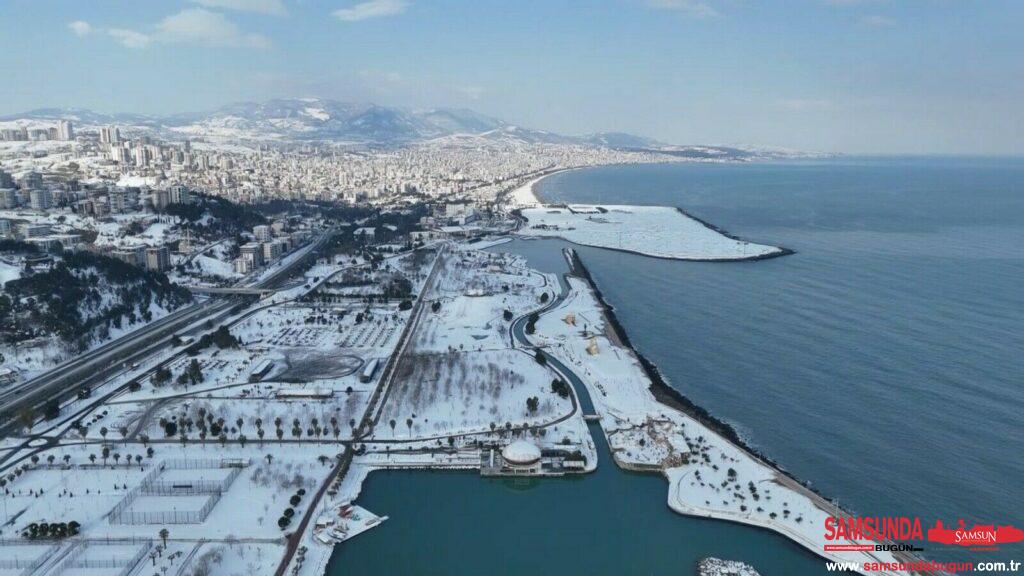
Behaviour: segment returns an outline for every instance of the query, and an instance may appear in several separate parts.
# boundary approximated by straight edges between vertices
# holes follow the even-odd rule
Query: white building
[[[60,120],[57,127],[58,135],[58,139],[64,141],[69,141],[74,140],[74,132],[72,122],[68,120]]]
[[[540,449],[536,445],[529,441],[524,439],[517,439],[503,448],[501,456],[505,466],[513,473],[518,474],[537,474],[541,472],[541,462],[542,454]]]
[[[253,233],[256,238],[259,242],[269,242],[272,238],[272,230],[270,226],[264,225],[258,225],[253,228]]]

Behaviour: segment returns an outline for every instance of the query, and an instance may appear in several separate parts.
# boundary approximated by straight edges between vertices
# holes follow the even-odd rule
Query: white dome
[[[502,452],[502,457],[507,463],[515,465],[527,465],[535,463],[539,461],[541,457],[541,451],[535,444],[523,439],[518,439],[506,446]]]

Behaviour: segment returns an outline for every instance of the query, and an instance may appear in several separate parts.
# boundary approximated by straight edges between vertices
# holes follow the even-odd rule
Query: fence
[[[96,550],[104,546],[90,546],[88,542],[84,542],[70,553],[59,565],[54,574],[60,574],[69,569],[77,568],[88,569],[120,569],[116,574],[120,576],[128,576],[149,551],[152,544],[152,540],[144,540],[142,545],[138,546],[134,554],[129,558],[112,556],[108,558],[80,558],[90,549]]]
[[[22,574],[29,574],[51,556],[47,553],[54,547],[50,546],[35,544],[40,550],[38,555],[33,558],[0,558],[0,570],[14,570],[23,569]]]
[[[221,497],[220,493],[210,494],[203,506],[198,510],[161,510],[145,511],[129,510],[122,512],[117,519],[117,523],[130,525],[185,524],[198,524],[204,522]]]
[[[224,491],[228,489],[241,472],[244,466],[249,466],[249,460],[197,459],[170,459],[160,463],[144,478],[142,482],[125,496],[108,515],[111,523],[135,525],[142,524],[195,524],[202,523],[219,501]],[[140,496],[205,496],[209,496],[199,510],[160,510],[144,511],[132,510],[131,507]],[[226,468],[231,470],[225,478],[218,480],[174,481],[158,480],[159,475],[166,470],[208,470]]]

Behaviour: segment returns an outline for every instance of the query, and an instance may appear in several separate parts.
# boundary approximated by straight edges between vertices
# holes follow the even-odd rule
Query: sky
[[[755,145],[843,153],[1024,155],[1024,2],[1015,0],[279,0],[0,0],[0,116],[42,107],[82,107],[97,111],[166,114],[211,110],[232,102],[313,96],[412,108],[465,107],[524,126],[570,134],[620,130],[679,144]]]

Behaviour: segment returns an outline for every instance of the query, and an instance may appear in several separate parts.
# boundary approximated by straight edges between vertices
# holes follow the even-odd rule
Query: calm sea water
[[[671,384],[737,428],[755,445],[797,475],[861,515],[910,515],[933,521],[1024,524],[1024,459],[1024,161],[996,159],[845,159],[841,161],[747,165],[683,165],[608,167],[559,174],[542,182],[540,195],[551,201],[677,205],[744,238],[793,248],[794,256],[752,263],[697,263],[668,261],[591,248],[579,251],[639,350],[659,366]],[[392,520],[336,550],[329,574],[578,574],[691,574],[694,561],[707,554],[750,561],[765,574],[825,574],[820,561],[779,537],[751,528],[678,516],[665,507],[666,483],[658,477],[623,473],[610,465],[604,451],[603,467],[585,479],[544,481],[526,489],[465,474],[379,472],[370,477],[360,502]],[[563,271],[559,241],[516,242],[499,248],[526,254],[536,268]],[[1020,559],[1020,544],[995,554],[928,547],[927,555],[937,559]]]

